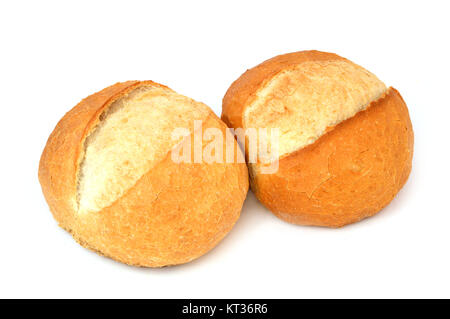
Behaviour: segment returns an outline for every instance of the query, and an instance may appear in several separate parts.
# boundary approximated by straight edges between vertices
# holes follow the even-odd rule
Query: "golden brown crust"
[[[77,180],[79,161],[83,151],[83,143],[89,133],[95,126],[104,110],[113,102],[137,87],[143,85],[163,86],[150,81],[131,81],[116,84],[86,98],[64,116],[50,136],[41,158],[39,169],[39,179],[46,199],[55,218],[62,227],[69,231],[80,244],[109,257],[131,265],[154,267],[184,263],[200,256],[215,246],[232,227],[238,218],[248,187],[248,176],[245,164],[177,164],[172,161],[169,153],[165,159],[139,179],[137,183],[111,205],[95,213],[78,214],[76,210]],[[226,127],[212,112],[204,123],[204,127],[219,127],[225,133]]]
[[[335,54],[317,51],[304,51],[291,53],[280,55],[265,61],[255,67],[248,70],[237,79],[230,87],[227,91],[223,99],[222,120],[230,127],[243,127],[242,122],[242,115],[245,107],[249,105],[256,95],[257,90],[273,77],[280,72],[294,67],[302,62],[311,61],[322,61],[347,60]]]
[[[276,174],[268,175],[253,174],[252,189],[261,202],[282,219],[296,224],[338,227],[361,220],[378,212],[392,200],[405,183],[410,173],[413,151],[413,131],[407,107],[397,90],[390,88],[385,96],[374,102],[364,111],[336,126],[313,144],[281,159],[279,163],[279,169]]]

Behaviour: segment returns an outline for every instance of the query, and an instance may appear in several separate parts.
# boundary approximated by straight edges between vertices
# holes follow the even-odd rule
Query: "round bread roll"
[[[339,227],[373,215],[387,205],[404,185],[410,173],[413,153],[413,131],[407,107],[398,91],[393,88],[388,88],[374,75],[358,65],[335,54],[316,51],[304,51],[274,57],[247,71],[230,86],[223,100],[222,119],[232,128],[278,128],[280,133],[278,141],[278,170],[272,174],[262,174],[262,162],[249,163],[251,187],[259,200],[277,216],[284,220],[295,224]]]
[[[177,162],[172,159],[170,151],[183,143],[194,134],[194,121],[201,121],[200,129],[215,128],[224,134],[228,128],[207,106],[177,93],[165,86],[149,81],[132,81],[113,85],[84,99],[61,119],[49,138],[41,158],[39,168],[39,178],[44,195],[55,218],[61,227],[69,231],[80,244],[101,254],[130,265],[156,267],[186,263],[208,252],[229,232],[238,219],[248,188],[248,173],[245,163],[207,162]],[[188,134],[174,139],[173,132],[175,128],[189,129]],[[238,143],[233,139],[222,146],[234,148]]]

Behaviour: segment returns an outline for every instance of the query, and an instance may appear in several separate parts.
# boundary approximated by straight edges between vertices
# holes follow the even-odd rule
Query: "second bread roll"
[[[374,75],[358,65],[335,54],[316,51],[304,51],[277,56],[247,71],[230,86],[223,100],[222,119],[232,128],[276,128],[281,131],[278,146],[279,170],[272,174],[262,174],[260,163],[248,163],[252,189],[260,201],[279,217],[289,222],[298,224],[337,227],[352,223],[375,214],[390,202],[405,183],[411,170],[413,150],[413,131],[407,107],[398,91],[393,88],[388,88]]]

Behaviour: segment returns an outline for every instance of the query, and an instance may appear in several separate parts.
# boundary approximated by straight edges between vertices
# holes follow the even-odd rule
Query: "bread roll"
[[[278,171],[272,174],[262,174],[261,162],[249,163],[251,186],[258,199],[277,216],[284,220],[295,224],[339,227],[373,215],[387,205],[404,185],[410,173],[413,153],[413,131],[407,107],[398,91],[393,88],[388,88],[374,75],[358,65],[335,54],[316,51],[304,51],[274,57],[247,71],[230,86],[223,100],[222,119],[232,128],[278,128],[280,132],[278,147]]]
[[[215,246],[231,229],[238,218],[248,189],[248,175],[245,163],[177,163],[172,160],[171,150],[192,137],[194,120],[201,121],[201,129],[217,128],[224,134],[228,127],[205,105],[178,94],[167,87],[150,81],[131,81],[113,85],[84,99],[61,119],[50,136],[41,157],[39,169],[39,178],[45,197],[54,216],[60,226],[69,231],[80,244],[101,254],[130,265],[156,267],[186,263],[204,254]],[[178,127],[188,129],[190,135],[173,139],[173,130]],[[234,147],[236,143],[234,139],[222,147]]]

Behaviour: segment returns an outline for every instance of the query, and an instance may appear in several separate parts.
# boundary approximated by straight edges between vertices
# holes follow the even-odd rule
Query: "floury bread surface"
[[[65,229],[81,244],[104,255],[125,263],[138,266],[157,267],[188,262],[204,254],[215,246],[231,229],[237,220],[248,189],[248,176],[245,163],[175,163],[171,157],[171,150],[193,134],[194,120],[202,121],[202,129],[219,128],[225,137],[226,125],[205,105],[183,96],[162,85],[149,81],[129,81],[111,86],[86,98],[63,117],[50,136],[41,158],[39,169],[39,177],[45,197],[56,220]],[[189,128],[190,136],[172,140],[173,129],[178,128]],[[237,143],[233,140],[223,147],[235,147]]]
[[[378,212],[391,201],[405,183],[410,173],[413,150],[413,131],[406,105],[398,92],[392,88],[388,88],[373,74],[348,60],[334,54],[316,51],[304,51],[277,56],[247,71],[231,85],[223,100],[222,119],[232,128],[278,128],[280,132],[279,145],[279,170],[273,174],[261,174],[261,163],[249,163],[251,186],[258,199],[276,215],[290,223],[336,227],[355,222]]]

